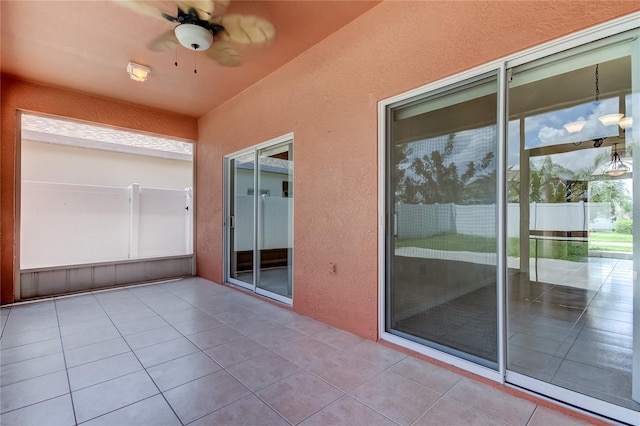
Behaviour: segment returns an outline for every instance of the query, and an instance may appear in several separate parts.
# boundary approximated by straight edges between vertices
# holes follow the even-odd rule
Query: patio
[[[2,308],[1,369],[1,421],[3,425],[115,425],[203,425],[207,424],[314,425],[335,424],[426,425],[451,424],[570,425],[587,424],[584,417],[571,417],[549,404],[540,405],[492,386],[302,316],[260,298],[197,277],[44,300]]]

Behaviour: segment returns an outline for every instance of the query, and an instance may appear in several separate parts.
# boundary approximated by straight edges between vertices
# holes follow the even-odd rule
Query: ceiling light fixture
[[[625,130],[628,128],[632,127],[633,121],[632,117],[625,117],[621,119],[620,119],[618,123],[619,126],[624,130]]]
[[[126,69],[129,74],[130,78],[135,81],[142,82],[146,81],[149,73],[151,72],[151,68],[143,65],[138,64],[133,62],[129,62]]]
[[[630,165],[622,161],[620,156],[617,151],[617,144],[613,144],[612,156],[611,162],[603,172],[608,175],[613,177],[620,176],[630,171],[631,169]]]
[[[625,117],[623,113],[610,113],[598,117],[598,119],[602,125],[606,126],[619,125],[623,133],[627,127],[631,127],[632,123],[632,117]],[[570,134],[580,132],[585,126],[587,122],[582,117],[577,120],[572,122],[569,122],[563,125],[564,129]],[[599,64],[596,64],[595,71],[595,107],[599,105],[600,90],[599,85]],[[600,147],[603,143],[605,138],[598,138],[593,140],[595,148]],[[583,142],[574,142],[574,145],[579,145]]]
[[[598,118],[601,123],[606,126],[614,125],[619,124],[619,122],[624,115],[625,114],[615,113],[613,114],[608,114],[601,116]]]
[[[587,121],[583,120],[580,120],[576,121],[567,123],[563,126],[569,134],[570,133],[576,133],[581,131],[584,127]]]
[[[213,34],[207,29],[199,25],[188,23],[184,23],[175,27],[174,32],[177,39],[182,46],[188,49],[196,51],[203,51],[208,49],[213,42]]]

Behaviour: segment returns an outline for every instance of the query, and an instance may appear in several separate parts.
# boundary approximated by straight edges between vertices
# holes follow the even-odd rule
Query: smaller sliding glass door
[[[293,146],[291,137],[284,137],[270,143],[230,156],[226,159],[227,171],[227,192],[226,251],[227,281],[271,298],[291,304],[293,291],[292,259],[293,255]]]

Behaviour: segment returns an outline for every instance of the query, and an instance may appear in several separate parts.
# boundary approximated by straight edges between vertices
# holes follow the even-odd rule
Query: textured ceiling
[[[206,57],[204,53],[195,53],[181,47],[177,51],[153,52],[144,47],[146,43],[174,26],[172,22],[136,14],[113,1],[59,1],[1,0],[0,5],[1,33],[0,63],[2,72],[24,80],[73,90],[198,117],[205,114],[263,78],[376,5],[380,1],[231,1],[226,12],[261,16],[271,21],[276,29],[276,38],[266,46],[243,46],[244,63],[238,67],[223,67]],[[129,60],[152,67],[152,71],[146,83],[133,82],[124,71]],[[147,2],[175,15],[175,1]],[[177,55],[178,67],[174,65]]]

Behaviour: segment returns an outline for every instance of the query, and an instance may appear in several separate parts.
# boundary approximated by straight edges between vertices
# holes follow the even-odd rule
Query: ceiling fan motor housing
[[[181,45],[190,50],[201,51],[207,50],[211,45],[213,41],[213,34],[207,29],[198,25],[190,23],[184,23],[177,26],[174,30],[175,35]]]

